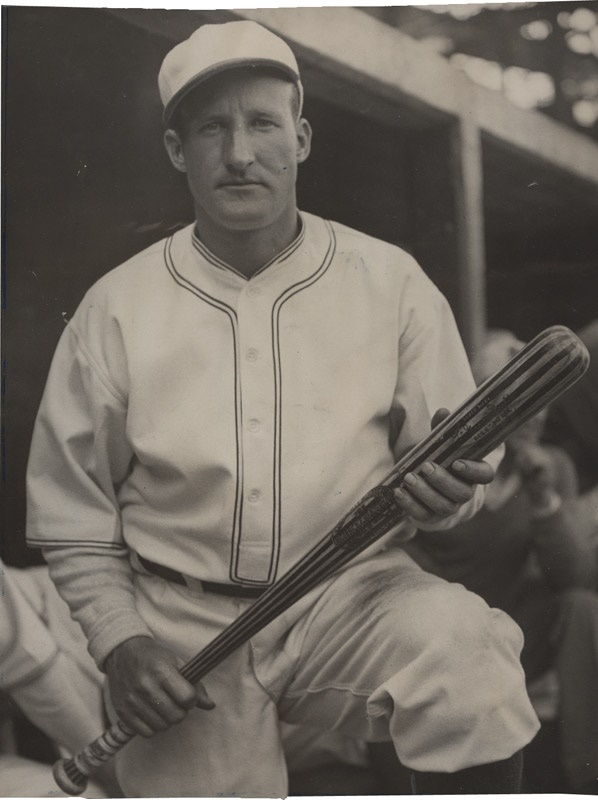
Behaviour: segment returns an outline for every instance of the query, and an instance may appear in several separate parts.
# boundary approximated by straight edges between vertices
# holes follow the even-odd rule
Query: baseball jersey
[[[268,586],[310,549],[367,490],[381,480],[399,456],[429,433],[432,414],[440,407],[454,408],[475,386],[449,304],[412,258],[402,250],[335,223],[302,212],[300,235],[249,280],[207,250],[190,226],[148,248],[98,281],[88,292],[64,332],[54,358],[35,427],[28,471],[28,540],[31,545],[47,547],[78,546],[122,552],[123,547],[198,579]],[[472,501],[437,529],[469,515],[480,505],[481,487]]]

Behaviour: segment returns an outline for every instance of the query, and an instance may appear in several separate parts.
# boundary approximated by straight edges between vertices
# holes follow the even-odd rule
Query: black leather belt
[[[200,583],[204,591],[232,597],[247,598],[257,598],[264,594],[268,587],[256,587],[231,584],[210,582],[201,580]],[[137,553],[137,558],[139,562],[148,572],[171,582],[186,586],[187,582],[183,574],[169,567],[148,560]]]

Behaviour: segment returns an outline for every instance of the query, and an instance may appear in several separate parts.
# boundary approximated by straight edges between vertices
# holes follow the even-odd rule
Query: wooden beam
[[[444,114],[474,121],[480,129],[528,154],[541,159],[582,179],[598,185],[598,145],[587,137],[537,112],[517,108],[499,93],[477,85],[444,58],[432,53],[420,43],[355,8],[299,8],[243,10],[240,14],[270,27],[286,39],[305,57],[315,61],[326,69],[333,68],[369,87],[370,91],[397,99],[402,98]]]
[[[480,129],[469,119],[461,118],[458,126],[454,127],[452,164],[456,172],[455,181],[456,222],[458,255],[457,262],[459,294],[459,317],[461,321],[461,331],[466,348],[471,356],[479,347],[486,327],[486,270],[482,146]]]
[[[289,42],[301,60],[322,75],[332,76],[342,83],[387,102],[372,105],[372,113],[379,112],[388,122],[388,105],[406,104],[420,113],[423,123],[431,115],[471,120],[485,133],[536,159],[540,159],[584,181],[598,185],[598,145],[589,138],[538,112],[517,108],[499,93],[477,85],[443,57],[430,52],[423,44],[357,9],[346,7],[300,7],[230,10],[207,10],[109,9],[110,13],[173,40],[182,38],[203,22],[214,22],[238,18],[252,19],[275,31]],[[334,93],[334,102],[343,103],[343,94],[342,90]]]

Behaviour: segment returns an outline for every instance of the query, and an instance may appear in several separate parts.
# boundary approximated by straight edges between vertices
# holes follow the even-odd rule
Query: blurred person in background
[[[570,390],[554,401],[549,410],[544,438],[565,450],[571,458],[577,470],[580,490],[582,494],[598,488],[598,318],[577,333],[587,347],[590,354],[590,362],[587,372]]]
[[[581,510],[592,530],[595,557],[598,563],[598,318],[577,333],[587,346],[590,356],[590,364],[587,372],[571,389],[560,397],[550,406],[544,436],[544,441],[557,445],[567,452],[575,466],[579,482]]]
[[[595,792],[598,787],[598,597],[596,590],[597,573],[590,525],[579,507],[577,474],[570,457],[561,448],[541,442],[547,411],[540,412],[507,439],[505,456],[488,491],[484,508],[473,518],[440,535],[422,530],[404,547],[425,569],[452,582],[460,583],[486,600],[489,605],[506,611],[522,628],[525,639],[522,660],[531,697],[541,718],[558,720],[561,758],[570,791]],[[496,371],[524,345],[509,331],[490,331],[486,343],[473,362],[473,371],[478,385]]]
[[[102,676],[86,650],[86,641],[78,625],[71,620],[68,608],[59,596],[44,567],[21,569],[6,566],[0,563],[0,687],[5,699],[0,712],[3,717],[5,735],[0,748],[0,794],[8,797],[58,795],[49,764],[22,757],[8,733],[11,723],[11,704],[15,704],[29,721],[55,745],[56,755],[72,755],[101,733],[105,726],[101,694]],[[118,797],[121,793],[107,765],[87,788],[86,797]]]

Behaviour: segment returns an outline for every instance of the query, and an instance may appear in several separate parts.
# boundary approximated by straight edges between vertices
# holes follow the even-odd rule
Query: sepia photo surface
[[[107,764],[92,768],[85,796],[298,796],[515,792],[598,793],[598,1],[492,4],[188,9],[3,6],[2,491],[0,528],[0,796],[43,796],[56,791],[51,765],[80,751],[118,717],[102,686],[106,676],[134,671],[109,659],[124,640],[160,641],[183,666],[304,558],[304,570],[274,593],[267,622],[242,621],[225,654],[201,657],[184,674],[192,684],[208,675],[192,715],[229,715],[202,754],[215,767],[181,766],[199,731],[138,736]],[[408,453],[468,397],[539,334],[561,325],[534,360],[534,380],[552,403],[538,398],[506,448],[446,451],[474,463],[488,455],[494,481],[474,471],[459,486],[420,470],[438,451],[406,463],[418,486],[375,492],[390,468]],[[451,443],[498,428],[511,409],[495,390],[492,421],[463,412],[449,429]],[[204,25],[215,26],[195,53],[166,66],[172,49]],[[219,206],[205,188],[217,153],[230,203]],[[489,630],[487,690],[473,676],[477,647]],[[577,360],[558,399],[562,348]],[[397,650],[383,648],[392,607],[397,614]],[[404,596],[411,581],[422,581],[420,612]],[[504,687],[516,668],[520,670],[522,703]],[[267,33],[259,56],[260,32],[222,26],[251,21]],[[359,710],[330,696],[345,692],[364,701]],[[227,657],[229,683],[210,676]],[[522,778],[509,760],[523,751]],[[469,701],[479,718],[459,716]],[[276,111],[291,89],[291,110]],[[238,62],[222,65],[226,46]],[[247,112],[253,96],[265,107]]]

